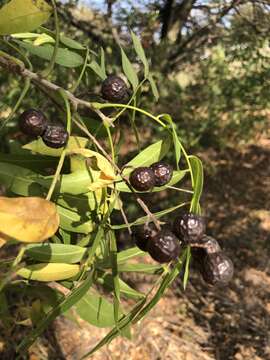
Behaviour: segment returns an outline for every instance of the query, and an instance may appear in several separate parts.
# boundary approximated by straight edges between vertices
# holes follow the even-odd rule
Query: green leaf
[[[12,0],[0,9],[0,35],[7,35],[15,33],[31,31],[37,28],[48,20],[52,12],[52,7],[48,5],[47,1],[41,0]]]
[[[41,185],[36,182],[32,179],[37,175],[30,170],[16,165],[0,162],[0,183],[4,185],[11,191],[19,195],[26,196],[39,196],[45,193]]]
[[[135,257],[140,256],[145,256],[146,254],[147,253],[141,250],[137,247],[133,247],[126,250],[122,251],[117,254],[117,260],[118,264],[119,264]]]
[[[85,50],[85,46],[84,46],[80,43],[79,42],[72,39],[66,36],[62,35],[60,35],[60,42],[66,46],[72,49],[79,50]]]
[[[133,32],[131,31],[132,40],[134,45],[135,50],[138,56],[142,62],[144,66],[144,76],[147,78],[149,74],[149,65],[145,55],[145,53],[140,40],[137,35]]]
[[[87,234],[93,231],[94,227],[95,224],[88,218],[84,216],[84,214],[81,215],[68,209],[66,209],[61,206],[57,205],[57,210],[60,217],[60,227],[66,230],[73,232],[82,233]]]
[[[32,280],[43,281],[47,282],[50,281],[57,281],[71,278],[75,276],[79,273],[80,269],[79,265],[62,263],[38,263],[40,264],[29,265],[21,268],[17,270],[16,274],[26,279]]]
[[[121,279],[119,279],[119,289],[122,295],[126,296],[127,298],[138,299],[139,299],[145,296],[141,293],[137,291],[132,288]],[[108,273],[103,273],[102,275],[97,278],[97,282],[103,286],[106,290],[111,291],[114,289],[114,280],[112,275]]]
[[[201,160],[197,157],[192,155],[188,157],[191,165],[193,177],[193,179],[194,185],[193,183],[194,192],[191,204],[191,211],[198,214],[200,213],[200,203],[199,205],[201,194],[202,194],[204,178],[203,170],[203,166]]]
[[[51,148],[45,145],[41,138],[38,139],[33,141],[27,144],[22,147],[23,149],[30,150],[34,153],[50,156],[56,157],[60,157],[63,150],[63,148],[57,149]],[[75,136],[70,136],[66,148],[67,153],[72,151],[73,150],[81,148],[85,148],[88,142],[88,139],[83,137]]]
[[[61,205],[63,207],[68,209],[79,213],[83,213],[88,216],[90,212],[96,210],[100,203],[101,203],[101,199],[96,196],[94,192],[89,192],[82,195],[75,195],[64,193],[66,194],[60,194],[56,199],[57,204]]]
[[[133,67],[125,53],[123,49],[121,47],[122,65],[122,66],[124,73],[131,84],[134,91],[137,87],[139,83],[137,75]]]
[[[77,302],[84,296],[91,286],[93,281],[93,273],[91,272],[84,281],[83,281],[74,289],[72,291],[67,297],[62,300],[55,306],[53,308],[40,323],[38,323],[34,329],[24,338],[17,348],[17,352],[23,352],[27,350],[43,332],[48,325],[59,315],[67,311]]]
[[[98,172],[83,170],[82,171],[78,171],[70,174],[64,175],[61,176],[60,185],[60,189],[58,190],[62,193],[66,193],[76,195],[85,193],[89,192],[89,187],[90,185],[93,181],[98,179],[99,175],[100,172],[96,171]],[[45,182],[40,180],[40,183],[45,185],[50,183],[52,179],[53,178],[47,178]]]
[[[35,260],[43,262],[58,263],[63,262],[69,264],[80,262],[83,258],[86,252],[85,248],[76,245],[54,244],[43,243],[41,244],[31,244],[26,246],[25,254]]]
[[[115,324],[114,317],[114,310],[113,305],[109,302],[103,297],[97,294],[90,290],[80,301],[76,303],[75,307],[77,312],[82,319],[97,327],[110,327]]]
[[[185,291],[187,284],[189,276],[189,267],[191,255],[191,250],[189,245],[187,248],[187,252],[185,265],[185,269],[183,281],[183,287]]]
[[[149,166],[155,162],[160,161],[168,152],[170,148],[171,144],[171,139],[168,137],[163,140],[160,140],[155,143],[150,145],[143,150],[130,161],[126,164],[125,165],[126,168],[124,169],[123,174],[125,176],[131,173],[134,169],[135,168],[141,166]],[[120,176],[115,179],[117,180],[121,180]]]
[[[130,264],[127,263],[123,264],[119,264],[118,267],[118,271],[121,272],[139,272],[147,274],[159,274],[163,272],[163,266],[161,265],[143,264],[144,263]]]
[[[82,56],[65,48],[61,48],[59,47],[57,51],[56,58],[55,60],[56,64],[60,65],[64,67],[72,68],[81,66],[84,62],[84,60]],[[35,55],[41,58],[49,61],[52,58],[54,50],[54,46],[48,44],[40,46],[35,46],[31,44],[22,41],[16,40],[16,44],[17,43],[22,47],[29,51],[32,55]]]
[[[173,121],[170,115],[168,114],[162,114],[157,117],[165,120],[169,123],[172,130],[173,143],[174,143],[175,156],[176,166],[178,170],[179,168],[179,162],[181,155],[181,147],[182,149],[181,143],[177,134],[176,129],[175,123]]]
[[[174,171],[173,174],[172,178],[169,183],[163,186],[159,187],[155,187],[150,191],[153,192],[159,192],[167,189],[168,186],[172,186],[179,182],[179,181],[183,179],[183,178],[189,170],[180,170],[178,171]],[[131,192],[130,188],[128,187],[124,181],[119,182],[115,183],[115,189],[121,192]]]
[[[153,74],[149,74],[148,76],[148,80],[150,84],[152,92],[154,96],[156,101],[158,101],[159,97],[159,93],[157,88],[156,83],[152,75]]]
[[[50,157],[30,155],[31,154],[24,155],[10,154],[6,154],[0,153],[0,162],[5,163],[11,164],[19,166],[23,163],[24,168],[31,169],[37,171],[37,170],[44,171],[44,169],[48,168],[52,168],[56,166],[57,164],[57,160]]]
[[[106,69],[104,69],[94,60],[92,60],[90,64],[86,65],[89,67],[103,80],[105,80],[107,76],[105,70]]]
[[[71,243],[72,233],[63,229],[64,228],[59,228],[59,235],[60,235],[62,239],[61,243],[65,244],[66,245],[70,245]]]
[[[85,46],[84,46],[80,43],[79,42],[68,37],[63,35],[60,35],[60,42],[66,46],[73,49],[78,50],[85,50]],[[55,32],[50,30],[49,29],[42,26],[41,29],[43,31],[51,36],[55,38],[56,36]]]

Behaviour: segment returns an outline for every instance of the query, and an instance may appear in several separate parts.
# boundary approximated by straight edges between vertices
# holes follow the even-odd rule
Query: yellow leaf
[[[18,270],[17,275],[30,280],[45,281],[57,281],[67,279],[76,276],[80,270],[80,266],[76,264],[54,263],[41,263],[27,266]]]
[[[9,237],[24,242],[41,242],[52,236],[57,230],[59,226],[59,216],[55,204],[42,198],[34,197],[24,197],[14,198],[0,197],[0,231],[5,237]]]
[[[104,180],[100,178],[96,181],[95,181],[88,187],[90,191],[96,191],[106,187],[113,182],[110,180]]]
[[[94,157],[96,160],[98,169],[100,169],[102,174],[101,174],[104,179],[109,180],[114,180],[116,176],[113,168],[111,164],[105,157],[98,153],[94,151],[87,149],[75,149],[71,151],[69,151],[73,154],[79,154],[85,157],[90,158]]]

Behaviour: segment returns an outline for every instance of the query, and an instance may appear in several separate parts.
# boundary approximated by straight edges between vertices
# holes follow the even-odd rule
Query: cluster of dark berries
[[[173,169],[171,165],[164,163],[160,162],[156,162],[149,167],[139,167],[133,170],[130,175],[129,179],[132,186],[135,190],[140,191],[147,191],[151,190],[155,186],[159,187],[165,185],[171,180],[173,173]]]
[[[232,261],[223,253],[219,244],[213,237],[208,236],[205,234],[206,226],[204,217],[190,213],[185,213],[175,219],[173,227],[173,231],[183,243],[192,247],[192,254],[199,270],[205,282],[214,285],[226,285],[232,278],[234,269]]]
[[[55,148],[60,148],[66,145],[69,137],[68,133],[64,127],[61,123],[51,124],[50,125],[45,115],[40,110],[32,109],[28,109],[21,114],[19,118],[19,127],[23,133],[32,137],[36,137],[41,136],[44,142],[48,147]]]
[[[128,99],[129,95],[128,87],[127,86],[125,82],[121,77],[114,75],[110,75],[103,81],[101,89],[102,97],[106,100],[117,103],[124,102]]]
[[[223,253],[219,244],[215,239],[205,234],[206,225],[204,217],[191,213],[184,213],[175,219],[172,231],[166,228],[159,231],[154,230],[152,227],[146,226],[138,229],[133,235],[136,244],[140,249],[149,253],[153,259],[161,263],[168,262],[177,258],[180,252],[180,244],[189,245],[192,247],[192,254],[200,272],[205,282],[212,285],[226,285],[232,278],[234,269],[232,261]]]

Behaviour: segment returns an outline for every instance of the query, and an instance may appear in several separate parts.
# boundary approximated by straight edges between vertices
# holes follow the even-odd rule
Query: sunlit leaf
[[[139,272],[149,274],[160,274],[162,271],[163,273],[163,267],[162,265],[158,265],[146,264],[139,263],[133,264],[125,263],[123,264],[119,264],[118,268],[119,272]]]
[[[48,20],[52,12],[52,8],[46,1],[42,0],[12,0],[0,9],[0,35],[6,35],[20,32],[24,32],[31,31],[37,28]]]
[[[43,34],[39,34],[39,36],[33,41],[33,45],[36,46],[40,46],[47,43],[55,43],[55,40],[50,36],[44,33]]]
[[[127,175],[132,172],[133,169],[137,167],[142,166],[149,166],[155,162],[160,161],[168,152],[170,148],[171,144],[171,140],[168,136],[166,139],[157,141],[156,143],[152,144],[141,151],[130,161],[124,166],[123,175]],[[116,180],[121,180],[121,179],[120,175]]]
[[[137,35],[133,32],[131,31],[132,40],[133,42],[134,48],[138,56],[142,62],[144,66],[144,75],[146,78],[149,74],[149,65],[145,55],[145,53],[140,40]]]
[[[23,149],[31,150],[34,154],[35,153],[43,155],[59,157],[64,149],[54,149],[47,146],[45,144],[42,140],[42,138],[33,141],[23,146]],[[75,136],[70,136],[66,149],[67,153],[72,152],[72,151],[80,148],[84,148],[87,144],[88,143],[88,139],[83,137]]]
[[[63,48],[59,47],[56,54],[55,63],[62,66],[70,68],[72,68],[80,66],[84,63],[84,61],[83,57],[75,52],[71,51],[66,48]],[[19,45],[27,50],[33,55],[37,56],[45,60],[46,60],[50,61],[53,55],[54,50],[54,46],[48,44],[40,46],[35,46],[31,44],[19,40],[15,40]]]
[[[35,260],[43,262],[58,263],[62,263],[64,262],[68,264],[76,263],[81,261],[86,252],[86,249],[76,245],[56,244],[32,244],[26,246],[25,254]]]
[[[138,77],[135,70],[130,62],[123,49],[121,48],[122,63],[122,67],[125,74],[127,78],[131,84],[134,91],[136,89],[139,83]]]
[[[191,165],[193,178],[193,183],[194,193],[191,204],[191,210],[196,213],[200,213],[200,203],[199,205],[201,194],[202,194],[204,178],[203,170],[203,166],[201,161],[198,157],[191,155],[193,156],[189,156],[189,160]]]
[[[12,198],[0,197],[0,233],[23,242],[40,242],[45,240],[52,236],[57,230],[59,226],[59,216],[55,204],[44,199],[35,197],[19,198]]]
[[[28,266],[21,268],[17,271],[17,275],[30,280],[45,281],[45,282],[50,281],[57,281],[61,280],[68,279],[75,276],[79,273],[80,269],[79,265],[74,264],[58,263],[42,263],[40,264],[28,265]]]

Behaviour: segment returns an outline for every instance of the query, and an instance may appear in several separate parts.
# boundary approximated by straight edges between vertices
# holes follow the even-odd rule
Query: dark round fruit
[[[185,213],[175,219],[173,227],[174,233],[178,236],[180,240],[187,244],[193,244],[202,242],[202,238],[204,234],[206,226],[204,217],[191,213]]]
[[[42,137],[42,138],[44,142],[48,147],[55,148],[60,148],[66,145],[67,142],[69,137],[68,133],[61,123],[56,125],[49,125],[46,130]]]
[[[155,186],[162,186],[166,184],[171,180],[173,173],[173,169],[171,165],[165,163],[159,162],[155,162],[157,163],[152,164],[150,168],[154,171],[155,177]]]
[[[205,234],[204,234],[201,240],[202,245],[203,244],[205,251],[207,254],[211,254],[221,252],[221,248],[219,244],[216,239],[212,237]]]
[[[201,240],[200,247],[192,247],[191,251],[192,253],[192,257],[193,257],[195,261],[195,265],[197,265],[197,267],[201,268],[205,258],[208,254],[211,254],[221,252],[221,248],[217,240],[212,237],[205,234],[202,238]]]
[[[44,114],[41,111],[33,109],[28,109],[21,114],[19,118],[19,125],[20,129],[24,134],[36,137],[42,135],[45,131],[48,125],[48,121]]]
[[[103,81],[101,90],[102,96],[105,99],[112,102],[120,102],[126,100],[126,99],[128,95],[128,90],[127,86],[125,82],[121,77],[113,75],[110,75]]]
[[[148,225],[150,226],[145,226],[137,227],[133,233],[132,234],[133,241],[134,241],[137,247],[143,251],[147,251],[147,246],[149,239],[151,239],[156,233],[155,229],[154,231],[154,226]]]
[[[171,231],[167,229],[163,229],[156,234],[156,235],[149,239],[147,247],[147,250],[153,259],[161,263],[165,263],[175,259],[179,256],[180,250],[180,245],[179,241],[175,235]]]
[[[147,167],[138,167],[132,171],[129,177],[130,182],[133,188],[138,191],[147,191],[153,188],[155,184],[155,178],[153,170]]]
[[[234,267],[232,262],[226,255],[221,252],[213,253],[206,256],[204,260],[202,265],[201,272],[203,278],[206,283],[213,285],[225,285],[232,279],[234,271]]]

